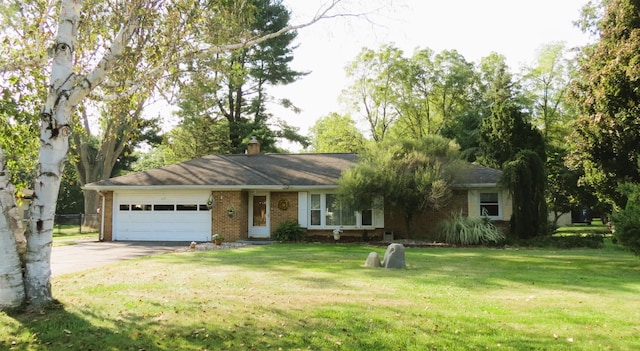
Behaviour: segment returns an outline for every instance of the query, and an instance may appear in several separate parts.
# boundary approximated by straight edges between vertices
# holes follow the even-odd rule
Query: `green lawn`
[[[364,269],[363,264],[369,252],[376,251],[382,256],[385,248],[356,245],[307,244],[294,245],[280,244],[231,250],[158,255],[52,279],[54,295],[60,302],[59,308],[43,313],[0,315],[0,349],[33,350],[587,350],[639,350],[640,343],[640,259],[610,244],[603,249],[545,250],[421,248],[406,248],[407,270]]]
[[[77,225],[55,225],[53,231],[53,245],[56,246],[71,245],[75,244],[79,240],[88,240],[93,239],[98,240],[99,233],[93,229],[84,227],[81,227]]]

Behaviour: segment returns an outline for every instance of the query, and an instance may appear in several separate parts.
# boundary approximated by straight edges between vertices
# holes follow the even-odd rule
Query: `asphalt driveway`
[[[100,241],[79,241],[74,245],[55,246],[52,248],[51,263],[52,276],[76,272],[135,258],[164,253],[173,252],[182,247],[186,247],[189,243],[183,242],[101,242]]]

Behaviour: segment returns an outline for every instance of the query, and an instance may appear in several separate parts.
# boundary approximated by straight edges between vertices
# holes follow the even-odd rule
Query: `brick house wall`
[[[219,234],[225,238],[225,241],[232,241],[244,240],[248,238],[248,193],[245,191],[212,191],[212,197],[215,203],[211,211],[212,219],[212,229],[211,234]],[[228,214],[227,207],[234,206],[235,212],[231,218]]]
[[[298,222],[298,192],[270,192],[270,233],[272,233],[284,222],[289,221]]]
[[[104,210],[103,216],[99,216],[99,220],[104,222],[101,222],[102,237],[102,241],[112,241],[113,239],[113,191],[101,192],[101,194],[104,198]]]
[[[448,218],[452,212],[461,212],[466,216],[468,213],[468,199],[466,190],[454,190],[452,200],[449,206],[445,209],[438,211],[434,210],[430,210],[423,214],[415,214],[412,223],[414,235],[411,239],[431,240],[435,240],[437,233],[437,229],[438,223]],[[385,203],[385,231],[392,231],[394,234],[394,239],[404,239],[409,238],[406,228],[404,212]]]

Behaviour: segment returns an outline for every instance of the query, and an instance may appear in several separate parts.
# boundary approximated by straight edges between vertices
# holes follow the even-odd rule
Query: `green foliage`
[[[449,219],[441,222],[438,227],[439,236],[438,239],[448,244],[457,245],[476,245],[492,243],[496,244],[505,241],[506,237],[502,231],[495,227],[489,218],[485,217],[477,217],[471,218],[465,215],[461,212],[456,213],[452,213]]]
[[[620,186],[619,191],[628,198],[626,205],[623,209],[613,213],[611,218],[615,228],[614,235],[618,242],[620,244],[628,249],[638,256],[640,256],[640,184],[626,183]]]
[[[77,176],[75,167],[71,165],[67,165],[63,171],[56,208],[56,214],[79,214],[84,213],[84,201],[82,189]]]
[[[353,111],[363,115],[368,125],[371,138],[377,142],[383,141],[387,135],[391,126],[396,120],[398,116],[398,112],[393,103],[395,99],[395,92],[398,82],[395,78],[399,75],[400,68],[399,63],[402,59],[403,51],[391,45],[384,45],[377,51],[367,48],[363,48],[354,61],[347,66],[345,74],[355,82],[343,92],[343,98]]]
[[[447,139],[437,136],[429,136],[419,140],[388,140],[370,145],[360,156],[357,165],[345,172],[339,180],[339,192],[344,203],[350,208],[368,208],[380,197],[385,198],[385,203],[404,212],[407,233],[410,237],[414,234],[411,225],[413,216],[424,212],[429,209],[441,209],[447,206],[452,195],[450,186],[457,163],[457,146]]]
[[[606,1],[604,16],[598,23],[599,41],[596,45],[585,48],[581,59],[579,72],[570,92],[571,98],[579,108],[580,116],[575,126],[576,132],[572,138],[576,144],[575,156],[584,172],[583,180],[593,186],[601,199],[623,207],[625,202],[624,196],[617,192],[619,182],[640,182],[640,173],[637,164],[640,153],[640,66],[638,62],[638,52],[640,52],[640,5],[637,1],[625,0]]]
[[[306,230],[299,225],[297,221],[285,221],[280,224],[271,234],[272,238],[279,241],[292,242],[296,242],[303,241],[306,237]]]
[[[516,246],[529,247],[564,249],[586,248],[595,249],[601,249],[604,245],[604,236],[600,234],[590,234],[586,235],[581,235],[551,236],[546,235],[517,241]]]
[[[530,238],[545,234],[547,230],[547,210],[545,196],[545,189],[546,177],[543,163],[539,156],[534,151],[526,150],[517,154],[514,160],[507,163],[504,170],[502,182],[509,190],[512,196],[513,205],[512,232],[517,238],[524,239]]]
[[[315,124],[310,128],[311,138],[311,151],[316,152],[357,152],[364,147],[365,139],[361,132],[357,128],[352,118],[348,115],[340,115],[336,113],[332,113],[317,120]]]
[[[203,122],[218,129],[226,128],[226,133],[217,136],[223,136],[225,140],[213,140],[217,144],[207,144],[209,148],[223,149],[231,153],[243,153],[246,147],[246,142],[254,135],[260,140],[262,150],[269,152],[278,151],[275,146],[278,139],[299,143],[306,147],[308,143],[305,137],[301,136],[296,129],[274,118],[267,110],[266,104],[276,102],[286,108],[296,110],[288,100],[277,101],[267,94],[267,87],[288,84],[306,74],[291,69],[290,64],[293,58],[293,42],[297,35],[296,31],[290,31],[265,41],[253,47],[240,49],[227,53],[218,54],[213,57],[198,56],[189,62],[190,68],[186,78],[182,81],[178,98],[179,110],[176,114],[186,121],[190,119],[210,119]],[[204,26],[202,34],[199,38],[203,45],[221,45],[218,31],[209,31],[207,27],[216,23],[219,16],[218,12],[235,14],[227,25],[232,42],[244,40],[239,38],[255,37],[277,32],[289,25],[290,13],[280,0],[250,0],[242,3],[241,12],[235,2],[223,2],[210,9],[210,18],[193,25]]]
[[[525,150],[534,150],[542,160],[546,160],[544,143],[541,133],[529,123],[528,117],[518,99],[518,95],[513,90],[511,79],[504,66],[498,66],[493,85],[489,88],[490,93],[491,115],[487,118],[483,119],[480,130],[480,145],[483,157],[483,163],[488,166],[501,169],[508,162],[514,159],[519,152]]]
[[[21,189],[31,188],[34,177],[33,171],[37,162],[38,150],[38,117],[35,106],[42,102],[33,80],[40,77],[35,73],[33,77],[23,79],[13,74],[6,74],[0,82],[0,148],[4,151],[7,167],[11,175],[11,182]]]

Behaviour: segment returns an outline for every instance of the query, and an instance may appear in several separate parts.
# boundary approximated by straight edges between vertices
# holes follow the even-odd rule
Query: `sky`
[[[306,134],[317,119],[332,112],[347,113],[338,101],[341,91],[349,86],[349,81],[345,78],[344,67],[354,60],[363,47],[378,49],[381,45],[391,43],[404,51],[406,56],[410,56],[416,48],[430,48],[436,52],[455,49],[468,61],[475,62],[494,51],[505,56],[510,67],[515,73],[524,65],[534,62],[537,51],[542,45],[557,41],[565,41],[569,47],[585,45],[591,39],[574,26],[572,22],[579,18],[580,10],[589,0],[343,0],[344,7],[337,11],[354,13],[369,12],[368,18],[354,17],[328,19],[299,30],[291,68],[295,70],[311,72],[290,85],[271,89],[271,95],[277,98],[288,98],[303,111],[298,114],[281,109],[273,109],[274,115],[299,128],[302,134]],[[329,0],[283,0],[292,13],[291,24],[306,23]],[[281,145],[292,151],[299,151],[299,145]],[[356,121],[361,116],[351,115]]]

